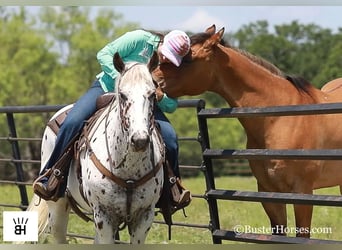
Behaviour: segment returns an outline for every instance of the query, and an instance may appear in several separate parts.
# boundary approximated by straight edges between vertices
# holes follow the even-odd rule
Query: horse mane
[[[232,49],[236,51],[240,54],[246,57],[253,62],[259,65],[273,74],[287,80],[291,83],[300,91],[301,91],[305,92],[309,94],[309,90],[312,84],[302,77],[298,76],[292,76],[285,74],[277,67],[276,66],[265,59],[258,56],[252,54],[244,50],[234,47],[233,47],[227,42],[223,39],[221,39],[220,44],[225,47]],[[191,42],[191,45],[202,43],[202,44],[208,39],[211,37],[211,34],[204,32],[192,35],[190,38]]]
[[[276,66],[265,59],[254,55],[249,52],[246,51],[238,48],[234,48],[230,47],[241,54],[245,56],[252,61],[261,66],[269,71],[273,74],[281,77],[284,78],[284,75],[282,71],[277,67]]]
[[[238,48],[232,48],[252,61],[266,69],[271,72],[271,73],[287,80],[295,86],[299,91],[303,91],[309,94],[309,89],[311,85],[311,83],[307,81],[307,80],[300,76],[293,76],[285,74],[277,67],[276,66],[265,59],[254,55],[246,51],[242,50]]]

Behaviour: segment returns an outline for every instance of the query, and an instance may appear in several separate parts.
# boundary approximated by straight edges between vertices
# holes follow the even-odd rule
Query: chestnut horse
[[[328,103],[340,102],[342,98],[342,79],[337,79],[325,85],[321,90],[317,89],[303,79],[283,75],[281,71],[272,64],[261,58],[244,51],[227,46],[221,44],[224,28],[217,32],[214,24],[204,32],[191,36],[191,51],[180,67],[174,67],[170,64],[161,64],[153,73],[155,79],[169,96],[176,97],[187,95],[197,95],[207,91],[215,92],[224,98],[231,107],[256,107]],[[245,118],[239,118],[247,136],[247,148],[252,149],[335,149],[342,148],[342,114],[328,114],[322,115]],[[342,186],[342,160],[273,160],[250,160],[249,163],[252,171],[257,180],[258,191],[269,192],[283,192],[312,194],[314,189],[336,186]],[[285,228],[287,224],[286,205],[277,203],[262,203],[270,221],[272,228]],[[302,229],[310,228],[313,209],[312,205],[300,205],[294,204],[296,227]],[[297,236],[310,237],[310,233],[305,229],[305,233],[297,233]],[[272,231],[276,234],[285,234],[282,232]]]

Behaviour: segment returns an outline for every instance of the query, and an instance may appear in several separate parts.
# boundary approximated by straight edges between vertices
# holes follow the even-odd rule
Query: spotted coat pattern
[[[89,148],[85,143],[80,150],[80,159],[83,190],[83,195],[79,190],[76,167],[73,163],[69,172],[68,187],[73,197],[82,208],[92,213],[95,227],[95,243],[113,243],[115,235],[121,224],[126,223],[131,237],[131,243],[144,243],[145,239],[153,221],[155,205],[158,201],[163,183],[163,172],[162,168],[156,173],[154,177],[132,191],[132,199],[128,219],[127,206],[127,193],[125,189],[106,177],[95,167],[93,161],[89,158],[92,151],[103,165],[115,175],[126,180],[130,179],[137,180],[149,173],[158,162],[163,160],[163,143],[157,131],[154,127],[153,112],[155,97],[155,87],[146,65],[139,64],[124,73],[117,83],[117,91],[115,101],[108,106],[89,133]],[[55,202],[48,202],[49,208],[49,229],[58,243],[65,243],[65,236],[70,208],[67,198],[62,198]],[[42,167],[49,156],[54,146],[55,136],[50,129],[46,128],[42,145]]]

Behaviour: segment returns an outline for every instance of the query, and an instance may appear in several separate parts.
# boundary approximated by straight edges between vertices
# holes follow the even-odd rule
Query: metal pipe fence
[[[270,159],[299,159],[342,160],[342,149],[324,149],[314,150],[292,149],[277,150],[267,149],[247,149],[243,150],[227,149],[211,149],[210,146],[207,124],[207,119],[232,118],[249,118],[271,116],[319,115],[324,114],[333,114],[342,113],[342,103],[330,103],[328,104],[300,105],[265,107],[223,108],[203,109],[198,113],[198,117],[200,124],[200,131],[203,138],[202,145],[204,164],[206,168],[207,190],[206,194],[208,201],[211,220],[211,227],[213,242],[219,244],[224,240],[228,240],[257,243],[302,243],[311,244],[342,243],[342,241],[334,241],[314,239],[307,239],[282,236],[248,233],[239,233],[226,229],[221,229],[218,209],[217,200],[236,200],[254,202],[275,202],[289,204],[304,204],[332,206],[342,206],[342,196],[316,195],[287,193],[259,192],[248,192],[237,190],[221,190],[215,188],[213,159],[255,159],[259,160]]]
[[[247,233],[239,234],[228,229],[221,229],[219,217],[217,200],[236,200],[252,202],[256,202],[269,201],[290,204],[309,204],[325,206],[342,206],[342,197],[337,196],[294,194],[293,193],[249,192],[238,190],[228,190],[216,189],[215,184],[215,177],[213,159],[311,159],[342,160],[342,149],[320,150],[308,150],[288,149],[284,150],[256,149],[237,150],[233,149],[211,149],[210,144],[207,119],[236,118],[244,117],[277,116],[312,115],[342,113],[342,103],[307,105],[301,105],[274,107],[254,108],[233,108],[205,109],[205,102],[202,100],[182,100],[178,103],[180,108],[196,108],[198,121],[199,136],[196,138],[180,138],[180,140],[199,142],[202,150],[202,165],[198,166],[180,166],[183,168],[204,172],[206,186],[206,190],[204,194],[193,194],[194,198],[206,200],[209,207],[209,219],[208,224],[201,225],[194,223],[187,224],[180,222],[175,222],[174,225],[179,226],[201,228],[205,228],[211,231],[213,244],[221,244],[223,240],[227,240],[258,243],[305,243],[309,244],[318,243],[341,243],[341,241],[334,241],[298,238],[271,235]],[[20,191],[21,202],[17,207],[24,210],[28,203],[26,189],[26,185],[30,184],[23,181],[23,172],[22,163],[29,163],[38,164],[40,161],[24,160],[21,159],[18,141],[22,140],[31,139],[39,142],[39,139],[25,138],[17,138],[13,114],[18,113],[25,113],[54,112],[66,105],[58,105],[55,106],[0,107],[0,113],[5,113],[7,117],[10,134],[8,137],[0,137],[0,141],[5,140],[11,144],[13,153],[13,159],[0,159],[0,161],[8,161],[15,165],[17,173],[17,180],[11,184],[17,185]],[[0,204],[0,206],[12,206],[9,204]],[[163,223],[157,221],[154,223]]]
[[[19,189],[20,197],[20,204],[7,204],[0,201],[0,206],[8,208],[17,208],[25,211],[29,203],[26,187],[32,185],[32,182],[24,182],[24,169],[23,164],[27,163],[32,164],[40,165],[40,160],[21,159],[20,148],[18,142],[22,141],[26,141],[41,143],[41,138],[21,138],[17,136],[16,130],[16,126],[14,118],[14,114],[50,113],[55,112],[67,105],[58,105],[46,106],[40,105],[42,106],[14,106],[0,107],[0,113],[6,114],[8,119],[9,135],[0,137],[0,141],[6,142],[12,144],[12,158],[0,158],[0,163],[5,162],[10,163],[16,166],[17,179],[14,181],[4,180],[0,180],[0,184],[16,185]],[[178,108],[195,108],[197,113],[205,107],[205,100],[193,99],[191,100],[179,100]],[[200,228],[209,229],[209,224],[187,223],[174,221],[173,226]],[[203,170],[201,166],[180,165],[180,168],[195,171],[201,171]],[[192,141],[200,143],[198,137],[178,137],[179,141]],[[91,239],[93,236],[80,235],[73,233],[68,233],[68,236],[87,239]],[[193,198],[205,200],[205,196],[202,194],[193,194]],[[153,223],[162,224],[166,224],[162,221],[156,221]]]

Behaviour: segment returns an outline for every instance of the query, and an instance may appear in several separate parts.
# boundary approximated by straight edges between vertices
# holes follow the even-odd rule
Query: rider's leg
[[[178,158],[179,148],[178,143],[178,139],[175,131],[170,122],[164,114],[159,108],[156,108],[155,115],[155,121],[159,124],[163,140],[166,146],[166,157],[172,169],[174,174],[178,179],[178,184],[181,184]],[[185,189],[182,185],[180,185],[181,197],[180,195],[179,203],[183,203],[183,202],[188,204],[191,197],[190,191]]]
[[[80,97],[71,110],[68,114],[59,131],[57,135],[56,142],[54,149],[47,163],[43,169],[40,174],[44,174],[48,169],[52,168],[64,152],[69,143],[79,132],[83,128],[84,123],[96,110],[96,100],[99,95],[105,94],[99,82],[95,81],[91,88],[81,97]],[[39,182],[35,182],[36,188],[42,189],[46,189],[46,184],[49,178],[41,178]]]
[[[178,159],[179,148],[178,143],[178,139],[175,131],[170,122],[164,114],[159,108],[157,108],[155,114],[155,119],[158,124],[159,124],[163,140],[166,146],[166,156],[173,171],[175,175],[175,176],[180,177]]]

